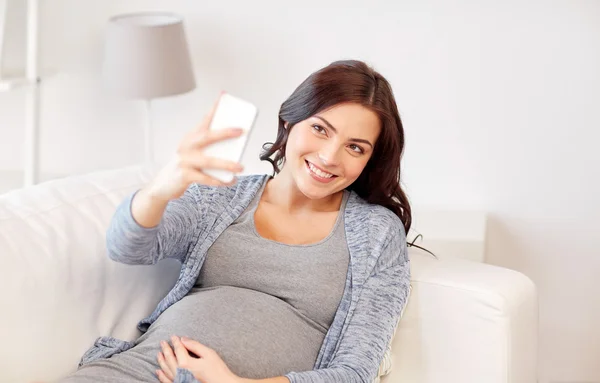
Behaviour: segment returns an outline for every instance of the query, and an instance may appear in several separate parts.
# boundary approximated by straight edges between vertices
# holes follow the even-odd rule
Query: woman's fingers
[[[176,358],[170,345],[165,341],[161,341],[162,354],[167,370],[161,364],[161,367],[166,375],[172,380],[176,374],[177,366],[178,366]],[[160,364],[160,358],[158,363]],[[159,359],[161,355],[159,354]]]
[[[157,358],[158,363],[160,368],[167,377],[172,380],[174,379],[174,376],[167,364],[162,352],[159,352]]]
[[[173,336],[172,335],[171,340],[173,344],[175,353],[179,366],[185,368],[187,367],[187,363],[189,356],[187,349],[183,346],[181,342],[177,336]]]
[[[209,176],[201,171],[195,168],[189,167],[183,168],[183,176],[186,182],[190,184],[193,183],[198,183],[203,185],[212,186],[231,186],[235,184],[236,180],[235,177],[230,183],[225,183],[219,180]]]
[[[197,132],[193,132],[187,135],[181,144],[179,149],[180,153],[190,149],[200,149],[215,143],[240,136],[244,133],[244,130],[240,128],[233,128],[226,128],[228,129],[203,131]]]
[[[226,170],[231,172],[238,173],[243,170],[243,166],[239,163],[222,159],[215,157],[211,157],[205,156],[202,152],[198,151],[198,152],[191,154],[187,156],[181,157],[181,164],[185,167],[190,167],[198,169],[211,169]]]
[[[169,379],[161,370],[157,370],[156,373],[158,378],[161,383],[172,383],[173,381],[173,379]]]
[[[212,118],[213,118],[218,105],[221,97],[224,93],[225,92],[221,92],[219,96],[215,102],[214,102],[212,107],[210,111],[206,114],[201,123],[198,127],[198,131],[206,131],[209,129]]]

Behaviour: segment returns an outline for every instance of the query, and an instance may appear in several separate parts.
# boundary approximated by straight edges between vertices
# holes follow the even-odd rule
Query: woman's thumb
[[[209,353],[213,350],[208,347],[194,340],[184,337],[180,337],[181,341],[187,350],[191,351],[199,357],[206,357],[208,353]]]

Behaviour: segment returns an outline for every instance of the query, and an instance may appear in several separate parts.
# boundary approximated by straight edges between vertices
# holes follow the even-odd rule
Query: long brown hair
[[[370,203],[381,205],[391,210],[400,218],[407,234],[411,225],[411,210],[409,202],[400,184],[400,164],[404,149],[404,130],[390,84],[385,78],[362,61],[346,60],[335,62],[313,73],[301,83],[281,106],[279,113],[279,121],[276,142],[264,144],[260,159],[272,163],[274,170],[274,175],[280,172],[280,166],[285,162],[285,151],[289,132],[295,124],[309,118],[322,111],[341,103],[357,103],[370,109],[378,115],[381,123],[381,133],[375,145],[373,154],[359,177],[346,189],[354,191],[361,197]]]

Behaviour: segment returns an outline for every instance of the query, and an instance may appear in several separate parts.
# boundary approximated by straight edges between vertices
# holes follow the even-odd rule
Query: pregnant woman
[[[276,142],[264,145],[261,159],[273,164],[273,175],[240,176],[230,184],[224,184],[202,172],[208,168],[241,172],[241,165],[203,156],[203,147],[241,134],[237,130],[208,131],[212,113],[180,142],[177,155],[149,184],[127,197],[117,208],[106,236],[110,259],[131,265],[153,265],[168,257],[181,261],[180,279],[149,316],[138,323],[142,336],[131,342],[101,336],[83,356],[78,370],[62,381],[70,383],[100,382],[309,383],[370,383],[377,375],[378,369],[407,299],[410,277],[406,238],[411,222],[411,209],[400,183],[400,163],[404,147],[403,128],[391,87],[382,75],[360,61],[337,61],[311,74],[281,105]]]

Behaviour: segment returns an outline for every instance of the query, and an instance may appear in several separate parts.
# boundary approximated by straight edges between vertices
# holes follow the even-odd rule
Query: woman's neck
[[[261,200],[278,207],[289,213],[301,213],[328,212],[339,211],[341,204],[344,191],[340,191],[321,199],[310,199],[300,191],[292,177],[288,177],[284,172],[278,174],[273,178],[267,181]]]

